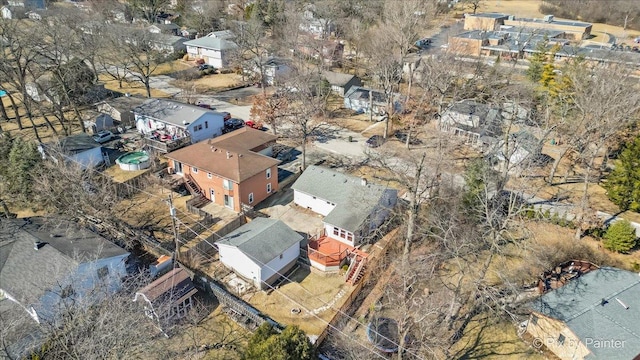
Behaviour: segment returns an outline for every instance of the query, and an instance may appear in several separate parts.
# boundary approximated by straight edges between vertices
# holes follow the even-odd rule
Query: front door
[[[215,202],[215,190],[212,188],[210,188],[210,200],[211,202]]]
[[[180,162],[176,161],[174,161],[175,173],[177,174],[181,174],[183,173],[182,164]]]
[[[225,195],[224,196],[224,205],[229,208],[232,209],[233,209],[234,205],[233,200],[233,196]]]

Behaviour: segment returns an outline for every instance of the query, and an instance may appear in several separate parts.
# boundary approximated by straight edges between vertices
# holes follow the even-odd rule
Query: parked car
[[[215,110],[215,107],[212,107],[211,105],[203,103],[199,103],[198,105],[197,103],[197,106],[207,109],[211,110]]]
[[[376,148],[384,144],[385,140],[382,136],[378,135],[372,135],[366,142],[366,146],[373,148]]]
[[[244,126],[245,124],[243,120],[235,118],[231,118],[229,119],[224,121],[224,126],[228,129],[234,129],[232,130],[238,129]]]
[[[115,137],[113,133],[109,131],[104,130],[97,133],[98,134],[93,135],[93,139],[97,142],[101,144],[105,143],[114,139]]]
[[[250,120],[250,121],[245,122],[245,125],[252,128],[260,130],[263,128],[262,124],[260,123],[255,122]]]
[[[399,131],[394,132],[394,137],[403,143],[406,143],[407,139],[407,135],[405,132]],[[409,144],[412,145],[418,145],[422,144],[422,141],[416,137],[415,136],[411,136],[409,140]]]
[[[223,120],[226,121],[230,119],[231,119],[231,114],[228,112],[221,112],[222,115],[223,113]]]

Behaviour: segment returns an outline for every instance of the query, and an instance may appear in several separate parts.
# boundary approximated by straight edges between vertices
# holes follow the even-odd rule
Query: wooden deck
[[[311,240],[308,245],[308,254],[309,260],[314,261],[325,266],[338,266],[345,258],[354,253],[366,258],[367,254],[353,247],[326,236],[323,236],[317,240]]]

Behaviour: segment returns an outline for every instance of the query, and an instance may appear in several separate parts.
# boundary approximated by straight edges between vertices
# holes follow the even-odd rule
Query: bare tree
[[[150,23],[155,23],[157,20],[157,16],[170,7],[171,1],[169,0],[127,0],[132,9],[142,15],[142,17]]]
[[[252,19],[244,23],[237,23],[233,30],[237,34],[236,42],[239,48],[235,55],[237,64],[240,68],[255,72],[262,90],[263,94],[267,94],[265,88],[267,85],[265,64],[269,56],[271,50],[269,41],[266,35],[264,24],[260,21],[256,19]]]

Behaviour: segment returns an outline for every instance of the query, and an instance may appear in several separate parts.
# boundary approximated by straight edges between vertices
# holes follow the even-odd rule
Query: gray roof
[[[530,306],[533,311],[564,322],[581,340],[586,345],[586,339],[599,340],[619,340],[624,342],[624,347],[603,347],[587,346],[591,353],[587,358],[611,359],[630,359],[640,354],[640,275],[636,273],[609,267],[605,267],[592,271],[570,282],[564,286],[548,293],[535,300]],[[627,310],[619,301],[628,306]]]
[[[96,233],[80,228],[73,223],[65,220],[34,217],[27,220],[23,219],[8,220],[3,218],[0,222],[0,286],[24,304],[33,304],[41,295],[58,281],[69,275],[80,263],[118,256],[127,255],[126,251],[108,241]],[[35,242],[46,243],[36,251],[34,247]]]
[[[445,118],[447,112],[452,112],[464,115],[474,116],[478,116],[478,126],[475,127],[460,123],[456,123],[456,126],[464,130],[487,137],[494,137],[502,135],[502,118],[500,110],[493,108],[486,104],[479,103],[473,100],[465,100],[452,104],[441,117]]]
[[[387,188],[374,184],[364,183],[363,179],[317,166],[309,166],[301,175],[291,187],[295,190],[334,203],[336,207],[325,217],[324,222],[344,229],[353,232],[357,231],[376,207]]]
[[[498,19],[499,18],[507,18],[509,15],[504,14],[500,13],[477,13],[475,14],[466,14],[466,16],[471,17],[481,17]]]
[[[172,124],[183,128],[186,127],[185,123],[189,124],[194,122],[207,113],[211,113],[223,115],[198,106],[165,99],[148,99],[147,101],[133,109],[133,112],[138,115],[146,116],[163,122]]]
[[[200,38],[184,42],[185,46],[191,46],[204,48],[218,50],[231,50],[237,48],[237,44],[231,41],[223,39],[206,36]]]
[[[349,81],[355,77],[355,75],[330,71],[323,71],[322,73],[325,78],[331,85],[340,86],[345,86]]]
[[[345,95],[345,97],[350,99],[357,100],[369,101],[370,97],[370,92],[373,102],[378,104],[382,103],[386,103],[386,95],[381,91],[365,88],[358,86],[352,86]],[[393,94],[394,96],[397,94]]]
[[[81,133],[79,134],[71,135],[63,138],[59,141],[59,145],[61,149],[64,153],[71,154],[75,154],[79,153],[96,148],[97,147],[101,147],[101,145],[94,140],[91,136],[85,133]]]
[[[250,258],[255,261],[260,265],[266,264],[280,255],[286,250],[295,244],[303,240],[303,236],[293,230],[280,220],[261,218],[257,218],[228,234],[221,239],[217,243],[236,247]]]

